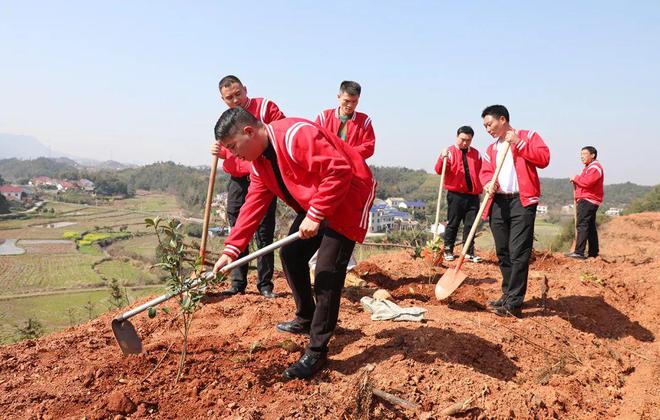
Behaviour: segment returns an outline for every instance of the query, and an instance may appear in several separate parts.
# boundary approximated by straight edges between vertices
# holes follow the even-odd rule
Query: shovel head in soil
[[[454,292],[461,284],[465,280],[467,276],[458,268],[446,271],[437,283],[435,289],[435,295],[438,300],[442,300],[446,298]]]
[[[142,351],[142,343],[134,327],[130,321],[126,320],[121,321],[117,319],[113,319],[112,324],[112,329],[117,342],[124,355],[135,354],[140,354]]]

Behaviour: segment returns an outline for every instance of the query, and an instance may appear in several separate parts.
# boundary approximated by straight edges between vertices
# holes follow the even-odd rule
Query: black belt
[[[519,193],[496,193],[495,196],[497,198],[510,199],[517,198],[519,197]]]

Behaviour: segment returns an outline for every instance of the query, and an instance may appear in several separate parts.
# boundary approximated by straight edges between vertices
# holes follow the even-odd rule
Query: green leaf
[[[157,311],[155,307],[150,307],[148,311],[148,314],[149,318],[155,318],[157,314]]]
[[[161,309],[164,313],[169,315],[170,313],[170,312],[169,308],[165,307],[164,307]]]

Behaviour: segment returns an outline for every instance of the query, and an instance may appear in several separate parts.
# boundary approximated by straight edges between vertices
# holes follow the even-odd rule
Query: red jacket
[[[248,103],[245,109],[261,122],[268,123],[284,118],[286,118],[275,103],[266,98],[249,98]],[[251,163],[246,161],[242,161],[235,156],[228,150],[221,146],[218,157],[223,159],[223,170],[230,175],[234,177],[244,177],[250,173]]]
[[[444,184],[444,188],[449,191],[467,194],[480,195],[483,189],[479,176],[482,165],[482,159],[480,153],[474,148],[470,147],[467,153],[467,159],[471,182],[473,187],[472,191],[468,191],[465,175],[462,153],[461,149],[455,145],[451,145],[448,149],[447,163]],[[443,162],[442,156],[440,156],[435,166],[435,170],[437,174],[441,175]]]
[[[245,201],[235,225],[225,243],[224,253],[235,259],[247,246],[264,216],[273,197],[276,196],[298,211],[305,210],[309,218],[318,222],[326,219],[329,227],[354,241],[362,242],[367,232],[370,208],[375,197],[376,182],[363,158],[352,148],[329,131],[304,119],[296,118],[286,118],[266,125],[269,139],[274,148],[283,181],[295,203],[288,202],[278,183],[270,161],[263,155],[252,162],[251,181]]]
[[[581,174],[574,179],[575,189],[575,196],[576,200],[585,199],[597,205],[601,205],[603,201],[604,193],[603,194],[604,174],[602,166],[596,159],[588,165],[586,165]]]
[[[543,168],[547,167],[550,161],[550,153],[548,148],[539,134],[531,130],[521,130],[517,132],[520,140],[517,144],[511,146],[508,153],[512,153],[518,184],[520,201],[524,207],[538,204],[541,193],[540,184],[537,172],[537,168]],[[483,156],[483,163],[480,175],[482,185],[485,185],[492,180],[496,168],[497,160],[497,150],[495,147],[497,140],[489,145],[486,152]],[[489,203],[483,217],[487,218],[490,208],[490,203]]]
[[[375,135],[371,120],[366,114],[355,111],[351,119],[346,122],[346,143],[356,149],[362,157],[366,160],[374,154],[375,144]],[[327,129],[337,136],[341,123],[339,116],[339,108],[325,110],[319,113],[315,121],[317,124]]]

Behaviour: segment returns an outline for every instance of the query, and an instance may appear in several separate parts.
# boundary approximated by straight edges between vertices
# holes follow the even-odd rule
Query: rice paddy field
[[[0,248],[0,344],[15,341],[17,329],[30,319],[39,321],[45,332],[56,331],[87,320],[107,311],[111,307],[109,281],[116,279],[131,301],[142,296],[160,294],[164,289],[162,282],[163,273],[152,266],[155,260],[156,237],[144,226],[145,217],[181,217],[185,214],[177,204],[174,196],[167,194],[142,194],[130,199],[113,201],[104,206],[92,206],[48,201],[45,206],[49,213],[38,212],[27,218],[0,221],[0,243],[6,242],[5,246]],[[222,240],[213,239],[209,247],[221,247]],[[11,255],[1,252],[8,249],[19,250]],[[112,243],[102,247],[107,241]]]

